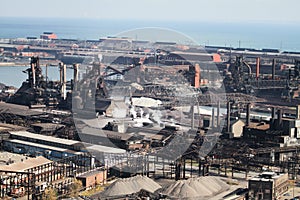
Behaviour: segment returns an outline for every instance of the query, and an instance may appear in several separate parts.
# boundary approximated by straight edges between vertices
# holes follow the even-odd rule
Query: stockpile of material
[[[161,105],[163,103],[159,100],[156,100],[151,98],[143,97],[139,98],[133,98],[132,101],[133,105],[137,106],[146,107],[157,107]]]
[[[124,179],[119,179],[113,183],[103,192],[102,191],[102,196],[107,197],[120,196],[132,194],[136,193],[143,189],[149,192],[153,193],[157,190],[161,188],[161,186],[148,177],[138,175],[138,176],[128,178]]]
[[[215,196],[215,195],[220,193],[229,189],[229,185],[228,185],[218,177],[210,176],[204,176],[206,177],[192,178],[187,180],[183,180],[177,181],[174,183],[164,188],[161,192],[163,194],[173,199],[206,199]]]

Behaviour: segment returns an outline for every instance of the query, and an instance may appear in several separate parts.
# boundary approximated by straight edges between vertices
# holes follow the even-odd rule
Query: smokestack
[[[35,67],[36,65],[33,60],[34,60],[34,57],[32,57],[31,65],[32,75],[32,87],[35,87],[36,85],[36,76]]]
[[[215,126],[215,110],[216,109],[212,108],[212,128],[216,127]]]
[[[296,118],[297,120],[300,119],[300,105],[297,105],[296,110]]]
[[[220,125],[220,101],[218,101],[217,106],[217,126],[219,129]]]
[[[199,64],[195,64],[195,73],[196,71],[195,78],[196,86],[194,87],[199,88],[200,87],[201,77],[201,72],[200,65]]]
[[[276,67],[275,69],[276,64],[276,60],[274,59],[273,58],[272,65],[272,80],[275,80],[275,75]]]
[[[280,128],[282,123],[282,109],[278,109],[277,114],[278,115],[277,118],[278,122],[277,120],[278,124],[278,128]]]
[[[98,74],[100,77],[101,73],[101,63],[99,63],[98,70]]]
[[[249,102],[247,105],[246,121],[246,126],[249,126],[250,124],[250,109],[251,105]]]
[[[66,89],[67,79],[66,75],[67,77],[66,72],[66,66],[64,63],[63,68],[63,80],[64,94],[63,99],[66,99],[66,91],[67,93]]]
[[[66,99],[66,65],[64,64],[60,64],[60,75],[61,91],[61,95],[64,100]]]
[[[258,56],[256,59],[256,79],[258,80],[259,79],[260,71],[260,59]]]
[[[78,74],[78,64],[73,64],[74,73],[73,76],[73,86],[74,84],[73,90],[76,91],[77,89]]]
[[[272,107],[272,118],[274,121],[276,113],[275,107]]]
[[[275,122],[274,124],[276,116],[276,111],[275,107],[272,107],[271,116],[271,120],[270,121],[273,128],[275,124],[275,128],[276,127]]]
[[[230,124],[231,126],[230,118],[231,108],[231,104],[229,100],[227,103],[227,132],[230,132]]]
[[[195,124],[194,119],[195,121],[194,116],[195,112],[194,111],[194,105],[192,105],[191,108],[191,116],[192,114],[191,119],[191,128],[193,131],[194,127],[194,122]]]
[[[194,86],[195,88],[199,88],[200,84],[200,66],[199,64],[195,64],[195,66],[190,66],[189,69],[191,76],[191,86]]]
[[[60,82],[61,86],[63,82],[63,70],[62,72],[63,68],[63,63],[59,63],[60,77]]]
[[[46,79],[46,86],[48,83],[48,64],[46,64],[46,73],[45,71]]]

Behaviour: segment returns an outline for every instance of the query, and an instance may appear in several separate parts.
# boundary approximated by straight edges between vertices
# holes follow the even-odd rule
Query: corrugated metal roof
[[[52,161],[42,156],[39,156],[35,158],[28,158],[23,161],[24,162],[19,162],[8,165],[2,166],[0,166],[0,170],[9,171],[24,171],[31,168],[39,166],[46,164],[53,162]]]
[[[24,145],[30,146],[33,147],[41,148],[43,149],[56,151],[60,152],[64,152],[75,153],[77,152],[68,149],[56,147],[51,146],[47,145],[41,144],[25,141],[14,139],[10,139],[12,140],[8,140],[8,142]]]
[[[126,150],[118,148],[111,147],[100,145],[93,145],[88,143],[84,143],[86,147],[87,150],[91,152],[98,152],[109,153],[118,154],[122,154],[126,153]]]
[[[62,138],[58,138],[50,136],[40,135],[41,134],[36,134],[26,131],[10,131],[9,133],[12,135],[19,136],[23,137],[30,138],[38,140],[53,142],[55,143],[67,145],[73,145],[81,143],[79,141],[63,139]]]

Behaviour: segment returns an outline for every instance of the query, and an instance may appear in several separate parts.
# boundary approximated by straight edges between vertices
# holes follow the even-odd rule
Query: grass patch
[[[93,195],[99,192],[102,192],[103,191],[105,187],[103,186],[97,185],[96,187],[89,190],[86,190],[80,193],[80,195],[87,196],[88,196],[88,197]]]

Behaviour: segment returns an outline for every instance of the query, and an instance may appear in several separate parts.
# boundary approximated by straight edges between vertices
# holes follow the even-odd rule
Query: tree
[[[48,187],[45,191],[45,192],[42,199],[45,200],[56,200],[57,198],[57,193],[55,189],[51,187]]]
[[[82,182],[79,180],[75,179],[73,183],[70,185],[69,190],[69,196],[72,197],[77,197],[79,194],[79,192],[82,188]]]

